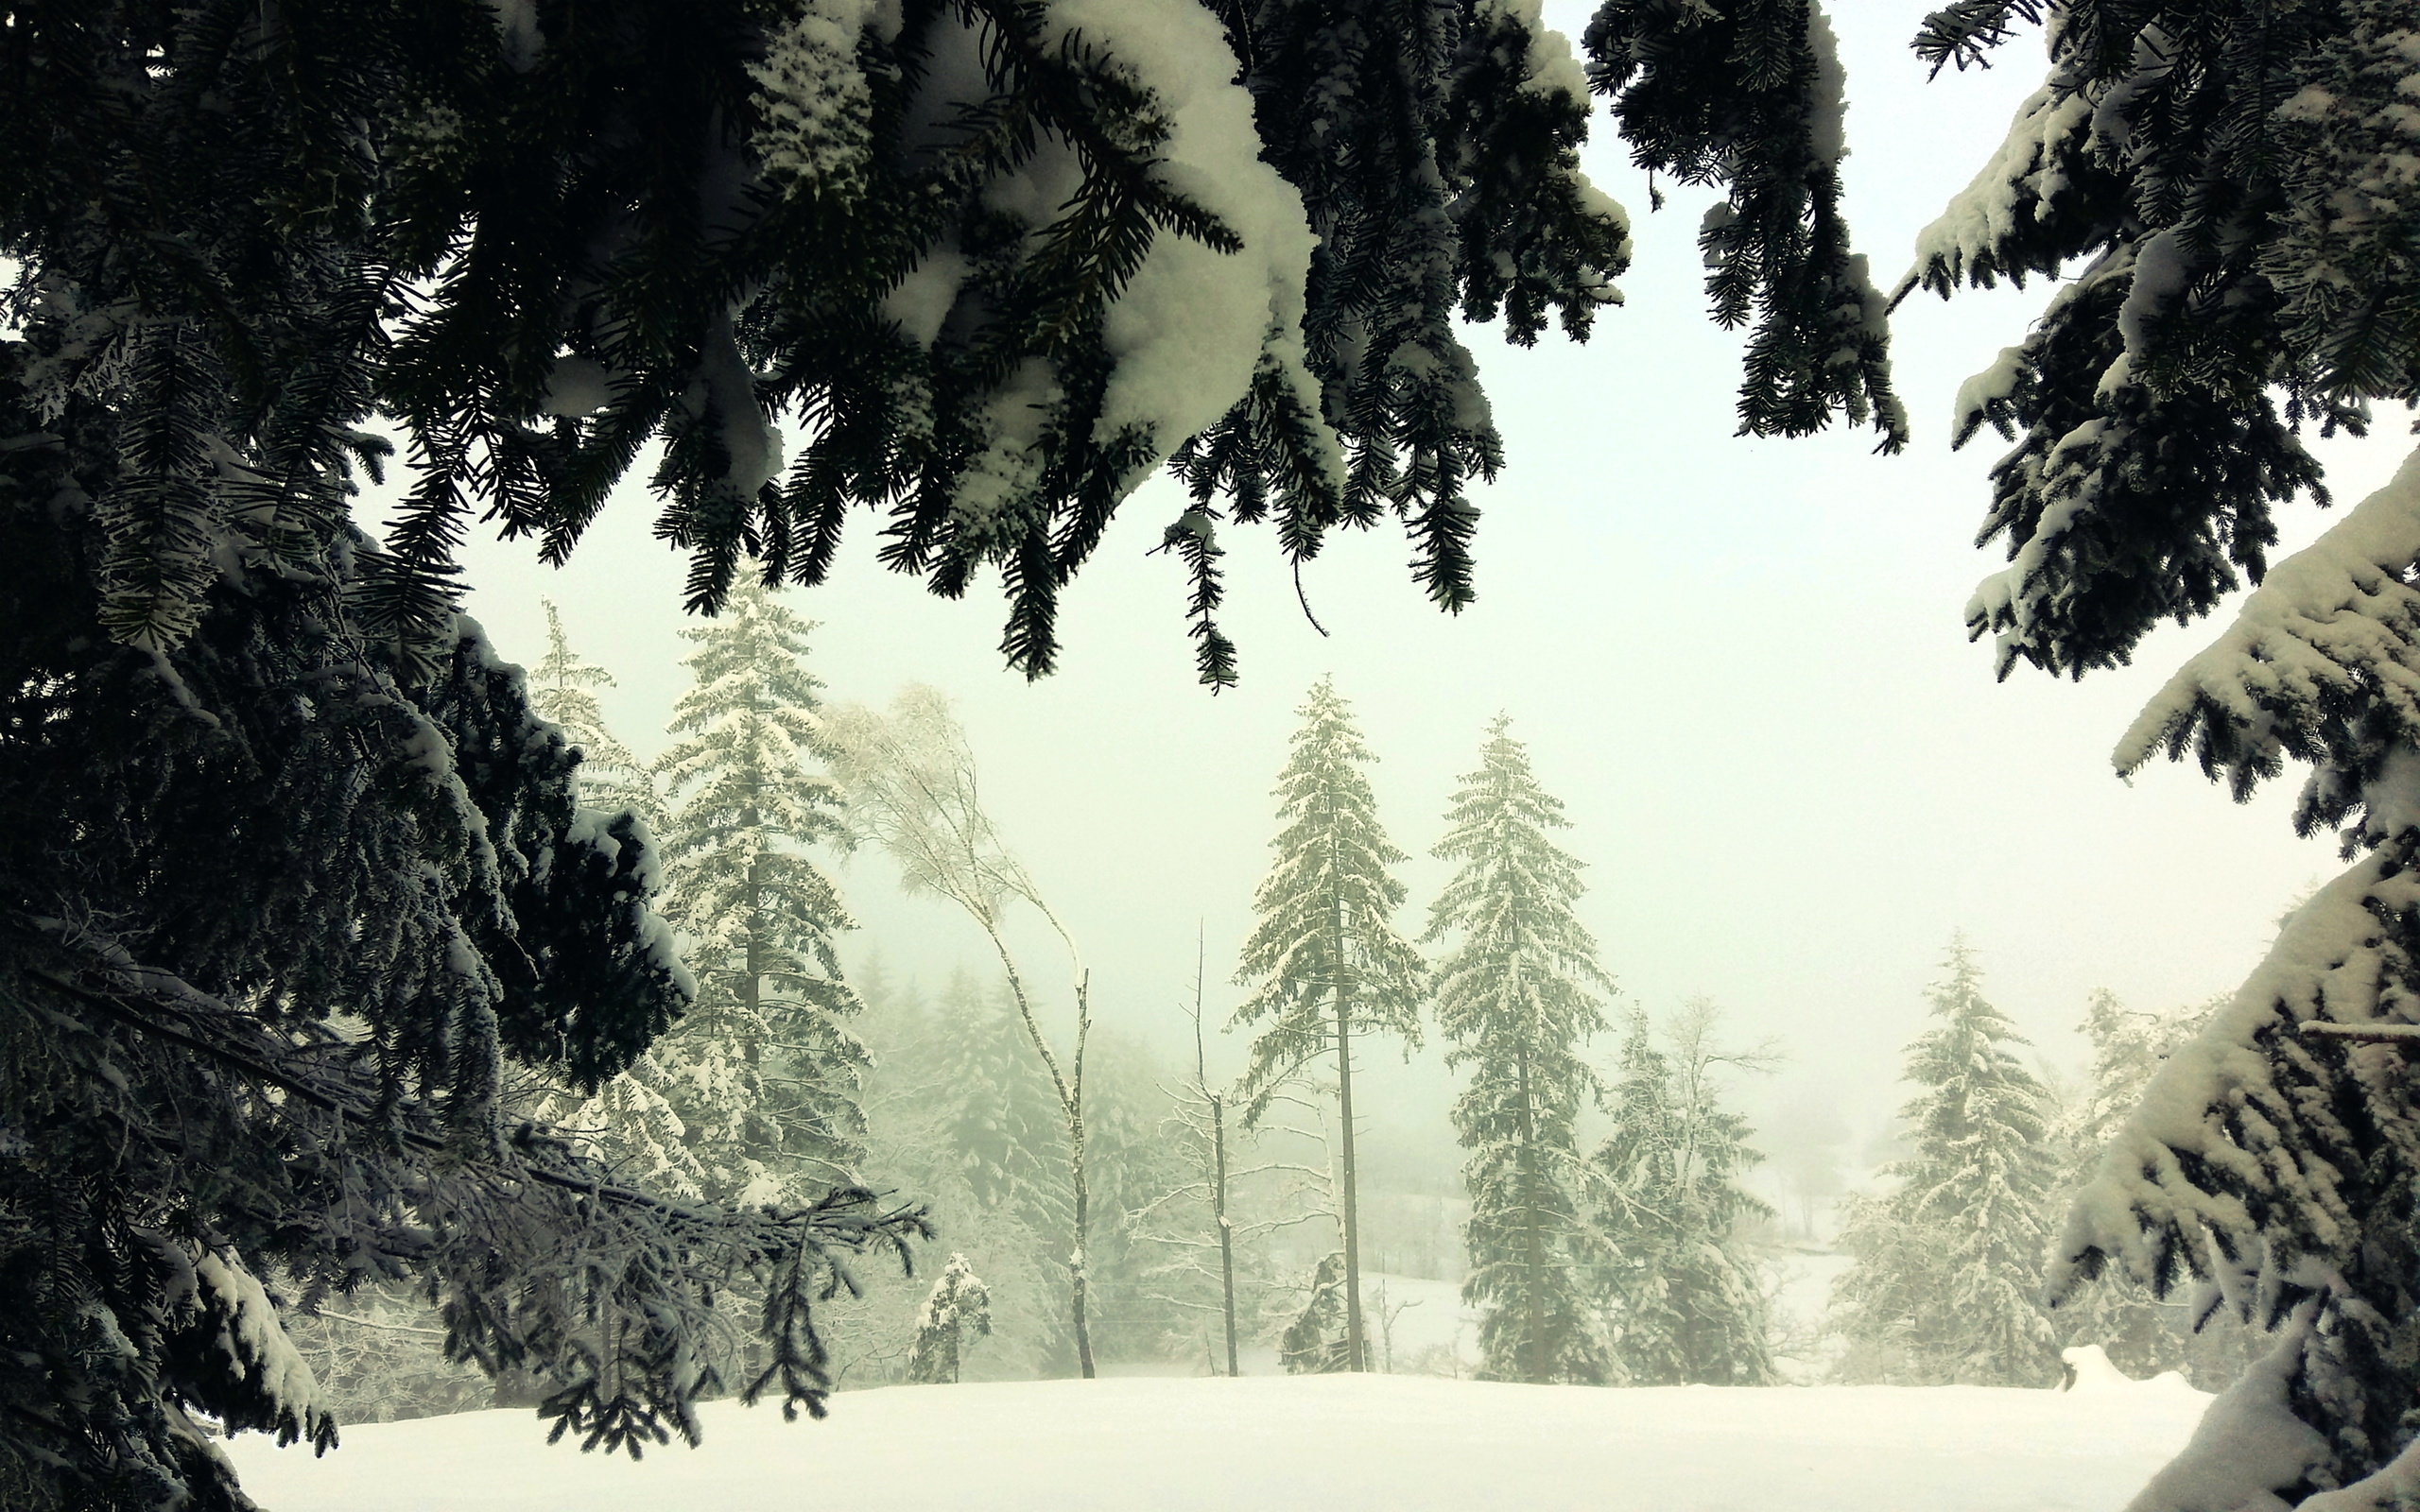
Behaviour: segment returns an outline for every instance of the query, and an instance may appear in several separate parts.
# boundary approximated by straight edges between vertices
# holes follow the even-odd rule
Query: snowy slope
[[[324,1461],[250,1435],[229,1446],[250,1490],[271,1512],[719,1512],[856,1502],[897,1512],[1311,1512],[1587,1507],[1601,1512],[2114,1512],[2187,1436],[2208,1399],[2171,1380],[2066,1393],[1979,1388],[1590,1389],[1374,1376],[1070,1382],[904,1387],[843,1394],[827,1422],[784,1425],[778,1412],[708,1406],[706,1447],[652,1451],[641,1464],[545,1446],[530,1414],[501,1411],[353,1429]]]

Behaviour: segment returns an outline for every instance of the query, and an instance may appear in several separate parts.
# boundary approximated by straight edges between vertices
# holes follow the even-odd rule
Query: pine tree
[[[1433,971],[1439,1030],[1453,1043],[1447,1065],[1472,1068],[1471,1083],[1451,1111],[1457,1136],[1471,1156],[1463,1170],[1473,1207],[1465,1230],[1471,1261],[1463,1298],[1480,1310],[1479,1340],[1486,1375],[1515,1381],[1602,1383],[1607,1366],[1587,1302],[1583,1172],[1575,1127],[1582,1100],[1602,1094],[1602,1082],[1578,1053],[1589,1036],[1605,1027],[1596,989],[1610,993],[1614,986],[1598,963],[1596,940],[1576,917],[1581,864],[1547,839],[1548,830],[1569,828],[1561,802],[1537,784],[1524,745],[1508,736],[1509,718],[1493,723],[1478,770],[1464,777],[1447,816],[1448,831],[1432,853],[1461,865],[1432,908],[1424,944],[1456,934],[1461,940]]]
[[[689,1128],[666,1094],[673,1073],[652,1048],[587,1096],[551,1086],[527,1105],[526,1114],[539,1123],[557,1126],[625,1180],[683,1198],[701,1198],[715,1182],[689,1141]],[[559,610],[551,601],[543,601],[547,615],[547,651],[529,677],[531,704],[580,755],[576,782],[581,806],[606,813],[628,812],[652,827],[664,816],[652,772],[608,728],[593,689],[615,685],[611,671],[582,660],[569,643]]]
[[[966,1332],[987,1338],[993,1332],[989,1291],[976,1276],[963,1254],[953,1254],[919,1312],[908,1366],[909,1380],[921,1383],[956,1383],[961,1380],[961,1359]]]
[[[725,1199],[786,1205],[818,1185],[849,1180],[862,1155],[864,1121],[857,1095],[868,1057],[845,1022],[858,1008],[835,954],[835,936],[853,926],[834,886],[805,850],[839,833],[837,791],[807,768],[817,747],[818,681],[803,665],[809,625],[752,583],[735,592],[718,620],[681,633],[698,646],[684,661],[694,681],[676,706],[671,730],[683,737],[656,763],[667,791],[667,915],[694,942],[686,952],[700,990],[683,1024],[653,1052],[666,1078],[662,1089],[686,1125],[684,1141],[708,1174],[710,1194]]]
[[[1658,1049],[1645,1010],[1632,1009],[1617,1078],[1610,1099],[1613,1131],[1594,1156],[1600,1196],[1599,1217],[1612,1373],[1632,1384],[1763,1385],[1773,1381],[1767,1312],[1754,1257],[1743,1244],[1742,1224],[1772,1212],[1738,1182],[1761,1158],[1749,1144],[1745,1119],[1720,1104],[1719,1067],[1762,1071],[1773,1062],[1770,1050],[1725,1050],[1714,1041],[1718,1016],[1711,1002],[1693,1000],[1671,1024],[1670,1056]]]
[[[2055,1154],[2048,1139],[2044,1088],[2008,1047],[2026,1043],[1983,995],[1974,951],[1962,938],[1953,941],[1944,965],[1948,975],[1927,993],[1937,1024],[1910,1042],[1905,1074],[1919,1090],[1900,1114],[1915,1149],[1908,1158],[1883,1168],[1895,1189],[1852,1209],[1841,1243],[1858,1261],[1835,1284],[1835,1312],[1843,1333],[1876,1356],[1876,1375],[1899,1383],[2042,1386],[2060,1381],[2059,1334],[2040,1304],[2042,1259],[2048,1238],[2043,1211],[2056,1178]]]
[[[1417,1009],[1427,989],[1426,965],[1390,921],[1407,893],[1388,868],[1407,858],[1389,842],[1377,820],[1374,794],[1359,767],[1374,760],[1351,718],[1349,705],[1323,677],[1298,712],[1302,719],[1276,790],[1282,829],[1271,844],[1277,858],[1253,895],[1257,924],[1242,949],[1236,981],[1257,987],[1233,1017],[1235,1025],[1258,1025],[1243,1084],[1248,1124],[1263,1118],[1278,1090],[1310,1062],[1335,1056],[1341,1160],[1340,1181],[1347,1369],[1368,1368],[1361,1310],[1352,1068],[1354,1040],[1372,1032],[1392,1032],[1415,1047],[1421,1039]]]
[[[529,677],[531,704],[540,715],[558,727],[581,758],[578,777],[582,805],[608,813],[628,811],[652,826],[661,822],[662,812],[651,771],[610,730],[593,689],[616,685],[611,671],[582,660],[570,644],[557,606],[550,600],[542,600],[547,618],[547,650]]]
[[[2420,718],[2405,692],[2420,664],[2420,458],[2301,553],[2270,568],[2273,507],[2303,492],[2325,498],[2300,427],[2364,429],[2369,405],[2420,397],[2420,268],[2411,255],[2419,207],[2401,167],[2415,148],[2410,7],[2398,0],[2087,7],[2044,0],[1960,0],[1932,16],[1917,44],[1936,63],[1976,61],[2029,21],[2044,21],[2051,66],[2002,147],[1921,243],[1912,283],[1940,291],[2038,275],[2061,280],[2058,296],[2028,336],[1963,391],[1961,436],[1989,423],[2018,443],[1995,471],[1984,536],[2005,541],[2011,565],[1983,584],[1967,610],[1972,631],[1993,634],[2003,671],[2021,661],[2070,676],[2122,662],[2160,619],[2193,620],[2251,582],[2233,625],[2174,675],[2118,743],[2120,773],[2189,752],[2239,799],[2293,761],[2311,766],[2293,821],[2302,833],[2339,827],[2351,868],[2302,906],[2232,1000],[2166,1062],[2069,1214],[2048,1280],[2061,1297],[2115,1264],[2162,1294],[2190,1278],[2221,1291],[2230,1311],[2278,1338],[2213,1414],[2245,1429],[2195,1441],[2136,1504],[2165,1510],[2196,1499],[2364,1507],[2419,1492],[2420,1301],[2410,1283],[2420,1141],[2411,1077],[2394,1069],[2420,942]],[[2254,1433],[2273,1452],[2243,1457],[2235,1444]]]

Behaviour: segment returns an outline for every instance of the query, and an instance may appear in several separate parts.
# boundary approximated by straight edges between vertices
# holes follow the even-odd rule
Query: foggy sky
[[[2330,839],[2296,840],[2286,820],[2295,772],[2240,809],[2188,767],[2117,782],[2106,756],[2137,707],[2218,625],[2162,630],[2127,668],[2070,685],[2023,671],[1996,686],[1988,648],[1965,644],[1960,610],[2000,554],[1972,549],[1997,438],[1948,452],[1947,415],[1958,382],[2018,338],[2046,288],[1911,300],[1895,319],[1896,381],[1918,427],[1909,455],[1875,457],[1870,431],[1775,442],[1733,438],[1738,342],[1705,320],[1693,234],[1707,195],[1671,185],[1657,215],[1600,112],[1591,173],[1632,212],[1638,260],[1590,345],[1509,349],[1493,331],[1471,332],[1510,459],[1480,503],[1478,604],[1456,619],[1431,610],[1410,580],[1399,530],[1336,539],[1304,576],[1326,639],[1305,623],[1269,531],[1228,528],[1231,597],[1222,624],[1241,645],[1243,687],[1214,697],[1194,683],[1178,563],[1146,555],[1183,503],[1165,480],[1132,497],[1063,602],[1062,672],[1034,686],[1001,668],[996,586],[950,604],[875,566],[873,518],[860,514],[829,586],[789,599],[821,624],[810,663],[836,699],[883,703],[908,679],[945,689],[970,731],[994,817],[1087,951],[1100,1021],[1178,1053],[1201,921],[1215,1019],[1243,994],[1227,983],[1275,826],[1270,792],[1307,685],[1331,672],[1383,761],[1372,773],[1413,896],[1399,923],[1416,936],[1445,868],[1427,857],[1457,774],[1472,769],[1486,721],[1502,710],[1576,823],[1563,842],[1591,865],[1583,910],[1625,998],[1659,1013],[1700,992],[1721,1003],[1739,1039],[1778,1038],[1791,1062],[1741,1098],[1755,1112],[1835,1099],[1865,1136],[1896,1106],[1899,1057],[1954,929],[1979,947],[1989,993],[2055,1062],[2081,1061],[2074,1026],[2096,986],[2147,1007],[2201,1000],[2241,980],[2293,896],[2336,869]],[[1925,4],[1859,0],[1833,7],[1849,76],[1848,217],[1881,283],[1896,279],[1917,230],[1974,174],[2041,73],[2038,43],[2020,39],[1997,69],[1927,83],[1907,43]],[[559,573],[523,543],[469,549],[470,609],[514,661],[542,654],[542,593],[558,601],[576,647],[621,679],[600,701],[624,740],[651,753],[681,688],[681,561],[648,535],[657,508],[634,481]],[[862,855],[838,872],[862,927],[849,947],[935,982],[950,961],[983,964],[980,936],[943,907],[899,899],[885,861]],[[2343,504],[2382,483],[2410,443],[2392,416],[2379,439],[2322,446]],[[1376,1118],[1443,1121],[1445,1078],[1433,1065],[1373,1084]],[[2283,521],[2289,549],[2325,522],[2299,505]],[[1032,931],[1028,971],[1064,979]],[[1549,19],[1576,37],[1585,9],[1549,3]]]

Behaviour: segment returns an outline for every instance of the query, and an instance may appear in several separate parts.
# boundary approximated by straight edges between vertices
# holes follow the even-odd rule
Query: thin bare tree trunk
[[[1215,1219],[1219,1232],[1221,1255],[1224,1328],[1228,1376],[1239,1377],[1236,1308],[1234,1273],[1233,1230],[1227,1212],[1227,1164],[1224,1142],[1222,1099],[1213,1095],[1211,1102],[1216,1166],[1214,1196]]]
[[[1212,1115],[1212,1137],[1214,1153],[1213,1205],[1221,1255],[1222,1306],[1228,1374],[1231,1379],[1239,1376],[1237,1324],[1234,1274],[1233,1232],[1227,1211],[1227,1162],[1223,1121],[1223,1095],[1211,1091],[1207,1081],[1205,1046],[1202,1030],[1206,943],[1198,926],[1197,988],[1193,1015],[1197,1047],[1197,1088],[1207,1102]]]
[[[1011,953],[995,928],[986,919],[985,926],[1001,959],[1023,1024],[1050,1078],[1067,1127],[1070,1141],[1069,1170],[1074,1205],[1072,1253],[1068,1256],[1072,1327],[1075,1333],[1081,1379],[1095,1379],[1097,1371],[1087,1328],[1089,1194],[1086,1163],[1086,1130],[1082,1108],[1083,1077],[1089,1025],[1088,973],[1079,978],[1077,988],[1078,1031],[1070,1075],[1063,1074],[1058,1059],[1043,1035]]]

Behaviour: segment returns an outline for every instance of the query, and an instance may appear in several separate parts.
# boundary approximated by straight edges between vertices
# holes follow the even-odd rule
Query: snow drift
[[[653,1450],[639,1463],[546,1444],[529,1413],[496,1411],[347,1430],[341,1449],[320,1460],[251,1435],[229,1445],[250,1492],[270,1512],[695,1512],[819,1503],[815,1488],[900,1512],[1326,1512],[1344,1507],[1412,1512],[1582,1507],[1606,1512],[2113,1512],[2189,1437],[2209,1399],[2170,1377],[2136,1383],[2098,1372],[2071,1393],[1972,1387],[1599,1388],[1502,1384],[1401,1376],[1108,1380],[885,1388],[837,1397],[828,1421],[785,1424],[777,1412],[707,1404],[703,1448]]]

